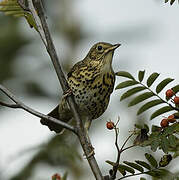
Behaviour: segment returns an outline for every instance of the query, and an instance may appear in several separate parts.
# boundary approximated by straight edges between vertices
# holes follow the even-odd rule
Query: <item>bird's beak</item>
[[[116,49],[120,46],[122,45],[120,44],[114,44],[111,49],[111,50],[115,50]]]
[[[119,47],[120,46],[122,45],[120,44],[116,44],[112,45],[109,49],[108,47],[107,52],[112,51],[113,51]]]

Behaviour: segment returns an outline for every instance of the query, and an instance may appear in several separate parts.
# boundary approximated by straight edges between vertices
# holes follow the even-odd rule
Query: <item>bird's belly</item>
[[[85,89],[83,92],[81,88],[77,90],[74,94],[75,100],[78,106],[79,110],[82,115],[86,115],[90,117],[91,119],[95,119],[102,115],[105,111],[106,110],[109,103],[111,92],[112,94],[113,89],[113,85],[108,87],[103,86],[102,84],[98,84],[97,88],[91,88],[85,87]]]
[[[74,97],[79,109],[80,114],[86,116],[87,116],[91,119],[95,119],[102,115],[105,111],[106,110],[109,103],[111,93],[112,93],[114,86],[115,78],[114,73],[105,73],[107,74],[103,74],[91,76],[86,77],[81,75],[82,76],[78,79],[71,76],[68,80],[69,85],[73,93]]]

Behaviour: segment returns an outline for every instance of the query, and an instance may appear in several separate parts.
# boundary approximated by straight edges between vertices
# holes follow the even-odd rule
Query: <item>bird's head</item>
[[[88,53],[85,59],[89,59],[87,60],[90,61],[90,64],[95,64],[93,65],[97,64],[95,65],[101,64],[103,66],[111,66],[112,62],[112,60],[115,49],[116,49],[122,44],[115,44],[113,45],[109,43],[103,42],[99,42],[92,46],[92,47]]]

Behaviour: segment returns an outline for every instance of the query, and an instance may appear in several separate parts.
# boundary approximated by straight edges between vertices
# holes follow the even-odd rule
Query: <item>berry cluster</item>
[[[175,102],[173,103],[177,106],[179,106],[179,99],[178,95],[177,97],[175,93],[172,89],[168,89],[166,92],[166,98],[168,99],[172,99],[172,102]],[[174,95],[175,97],[173,99],[172,98]]]
[[[165,94],[166,95],[166,99],[168,100],[172,100],[170,101],[175,104],[176,107],[179,107],[179,95],[178,97],[172,89],[168,89]],[[173,114],[169,116],[168,117],[163,119],[160,123],[161,127],[164,128],[168,126],[169,126],[170,123],[172,123],[176,122],[176,118],[174,114]]]
[[[57,173],[52,176],[52,180],[61,180],[61,176]]]
[[[169,123],[173,123],[176,122],[175,116],[173,114],[169,116],[168,117],[163,119],[160,123],[161,127],[164,128],[170,125],[169,124]]]

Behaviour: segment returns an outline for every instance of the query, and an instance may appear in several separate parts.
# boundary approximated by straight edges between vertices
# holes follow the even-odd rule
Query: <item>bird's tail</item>
[[[48,126],[48,127],[51,131],[55,131],[57,133],[61,133],[64,129],[63,127],[58,124],[57,124],[46,119],[42,118],[40,121],[42,125],[44,125]],[[59,119],[65,122],[71,121],[70,120],[71,118],[67,116],[69,118],[65,118],[61,119],[59,115],[59,105],[57,106],[47,115],[57,119]]]

